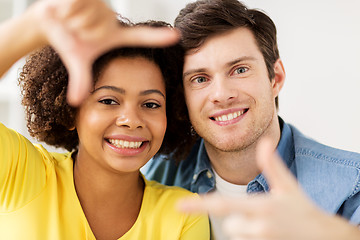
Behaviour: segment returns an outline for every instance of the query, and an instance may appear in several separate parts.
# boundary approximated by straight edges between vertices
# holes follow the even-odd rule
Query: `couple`
[[[157,155],[146,167],[145,175],[168,185],[177,185],[199,193],[215,192],[222,196],[191,200],[182,205],[185,211],[210,211],[211,225],[215,239],[223,239],[221,225],[225,225],[225,232],[234,238],[291,239],[332,239],[350,239],[359,236],[358,229],[339,217],[330,216],[312,205],[298,187],[293,177],[273,152],[276,148],[288,168],[298,179],[303,189],[317,205],[329,213],[337,213],[357,224],[360,222],[358,184],[359,155],[330,148],[310,140],[277,116],[277,97],[285,81],[285,72],[277,50],[276,29],[271,19],[260,11],[248,9],[236,0],[197,1],[183,9],[174,23],[181,33],[181,44],[185,51],[182,79],[175,82],[170,64],[162,59],[176,60],[182,52],[173,49],[147,53],[142,50],[124,50],[111,52],[95,62],[95,83],[91,84],[91,64],[101,54],[116,46],[138,45],[161,46],[176,42],[176,33],[162,29],[135,28],[119,27],[112,14],[97,0],[87,1],[87,8],[82,8],[86,21],[76,12],[55,11],[65,3],[75,7],[85,3],[81,0],[69,0],[62,3],[41,1],[21,17],[2,26],[1,49],[8,50],[1,60],[1,74],[20,57],[45,44],[51,44],[61,57],[70,75],[68,98],[74,109],[69,106],[64,115],[71,120],[63,126],[66,131],[75,131],[75,142],[73,154],[63,155],[52,154],[23,140],[15,140],[16,134],[2,126],[2,149],[14,149],[2,153],[2,163],[11,166],[15,158],[27,167],[27,158],[23,156],[24,151],[30,151],[38,161],[34,161],[30,171],[42,172],[31,194],[23,192],[14,203],[10,197],[13,185],[8,183],[7,199],[2,202],[4,212],[13,214],[2,215],[1,222],[7,222],[19,211],[25,209],[49,182],[48,173],[52,171],[63,178],[54,178],[54,188],[75,185],[70,196],[78,202],[85,214],[81,222],[86,226],[72,226],[77,231],[88,230],[87,221],[97,239],[114,239],[140,229],[141,211],[145,205],[145,196],[154,196],[157,208],[165,208],[170,214],[154,221],[155,231],[173,231],[171,225],[161,226],[155,221],[167,221],[176,218],[176,228],[186,229],[173,238],[192,239],[207,238],[206,218],[176,213],[171,206],[175,198],[192,195],[177,188],[166,188],[139,176],[139,168],[159,150],[165,154],[171,149],[183,155],[189,151],[188,157],[177,164],[165,155]],[[34,85],[47,73],[57,79],[65,72],[52,69],[47,57],[56,54],[51,50],[31,56],[23,71],[21,82]],[[184,137],[175,147],[167,139],[161,147],[165,124],[175,124],[178,117]],[[179,106],[175,110],[171,98],[177,89],[183,90],[188,110]],[[24,39],[16,39],[17,33],[27,30],[32,20],[39,25]],[[9,166],[1,176],[2,183],[16,175]],[[26,105],[31,117],[42,117],[32,114],[34,104],[28,96]],[[256,148],[262,137],[268,139],[259,148],[256,162]],[[234,213],[223,222],[217,215]],[[47,195],[57,203],[53,188]],[[269,194],[255,196],[248,193],[269,192]],[[20,175],[22,183],[31,173]],[[5,145],[8,140],[16,142],[14,146]],[[44,226],[46,234],[51,234],[48,226]],[[144,136],[140,138],[128,137],[136,134]],[[184,113],[172,119],[171,114]],[[94,21],[95,14],[102,21]],[[42,69],[44,65],[49,68],[48,72]],[[165,196],[170,191],[174,197]],[[137,152],[148,153],[144,157]],[[131,203],[125,194],[131,195]],[[120,224],[114,231],[115,222]],[[52,103],[59,103],[56,97]],[[162,206],[158,199],[164,199]],[[7,229],[9,235],[14,229]],[[138,159],[129,163],[128,159]],[[16,185],[20,190],[24,185]],[[151,239],[151,234],[144,236]]]

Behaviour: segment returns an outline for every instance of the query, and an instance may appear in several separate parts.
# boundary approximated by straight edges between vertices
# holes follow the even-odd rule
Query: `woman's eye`
[[[149,103],[145,103],[144,105],[146,108],[155,109],[161,107],[159,104],[152,102],[147,102]]]
[[[238,67],[240,68],[236,68],[235,71],[236,74],[240,74],[244,73],[248,71],[248,68],[244,67]]]
[[[102,99],[104,100],[100,100],[99,102],[106,105],[113,105],[117,104],[117,102],[111,99]]]

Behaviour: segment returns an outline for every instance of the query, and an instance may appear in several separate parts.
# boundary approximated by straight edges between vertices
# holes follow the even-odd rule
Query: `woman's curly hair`
[[[20,74],[19,83],[23,97],[22,102],[25,108],[28,130],[31,136],[49,145],[64,148],[69,151],[77,150],[79,142],[77,131],[72,130],[75,125],[75,120],[77,109],[69,105],[66,100],[66,96],[68,83],[68,73],[59,56],[52,47],[47,46],[30,55],[27,59]],[[102,70],[112,59],[122,57],[143,57],[157,64],[160,68],[165,81],[166,89],[167,130],[164,139],[163,143],[158,154],[171,154],[173,158],[179,160],[185,156],[190,149],[192,138],[189,134],[190,124],[185,103],[182,85],[182,70],[183,66],[184,52],[180,45],[177,45],[165,48],[124,48],[114,49],[103,55],[96,60],[93,66],[94,85],[100,75]],[[149,25],[154,27],[165,26],[170,26],[166,23],[162,22],[149,21],[151,22],[141,23],[136,25]]]
[[[78,137],[76,131],[68,130],[75,126],[76,109],[67,104],[66,97],[68,81],[68,73],[59,56],[49,45],[30,55],[22,69],[19,80],[22,96],[22,103],[25,108],[26,117],[28,130],[31,136],[52,146],[65,148],[69,151],[76,149],[78,142]]]

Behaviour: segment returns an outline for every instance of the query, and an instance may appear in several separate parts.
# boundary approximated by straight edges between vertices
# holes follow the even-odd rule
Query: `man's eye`
[[[106,105],[113,105],[117,104],[117,102],[111,99],[102,99],[104,100],[100,100],[99,102]]]
[[[144,105],[146,108],[155,109],[160,107],[160,105],[156,103],[152,102],[148,102],[150,103],[145,103]]]
[[[245,67],[240,67],[236,69],[235,70],[236,75],[237,74],[241,74],[247,72],[248,69]]]
[[[203,83],[207,81],[208,80],[204,77],[197,77],[193,79],[192,82],[199,83]]]

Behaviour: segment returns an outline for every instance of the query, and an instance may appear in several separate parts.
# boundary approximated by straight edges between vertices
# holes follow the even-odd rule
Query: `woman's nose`
[[[116,125],[119,127],[125,127],[131,129],[141,128],[144,127],[144,123],[142,120],[142,119],[137,111],[138,110],[132,110],[126,109],[123,113],[118,116],[116,120]]]

